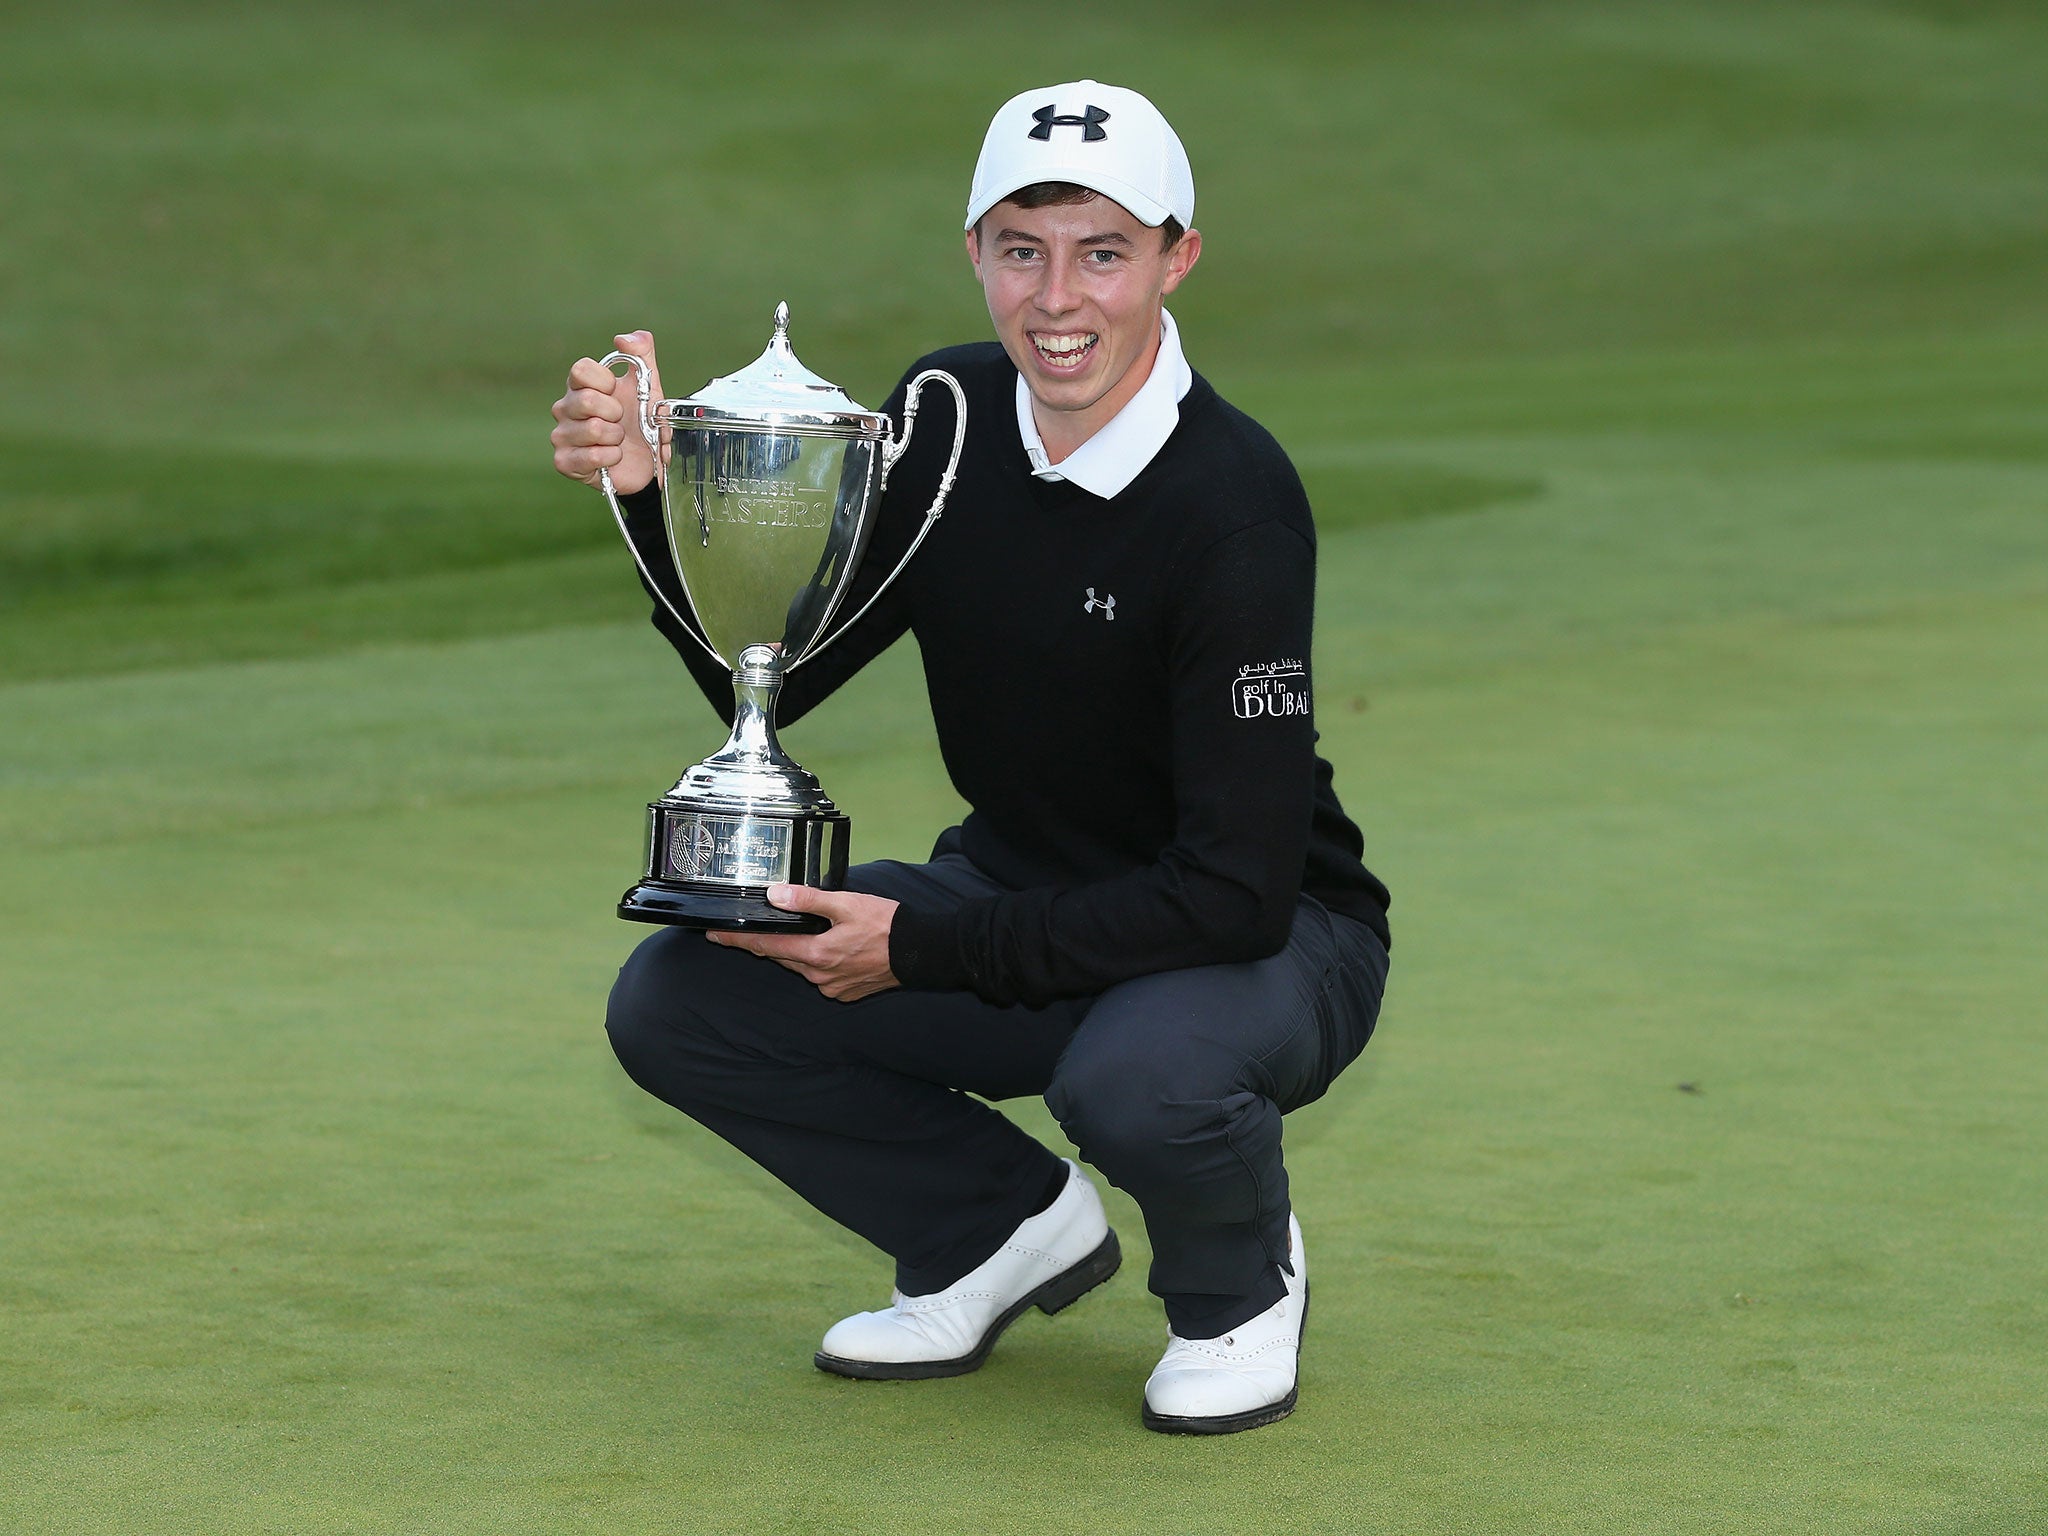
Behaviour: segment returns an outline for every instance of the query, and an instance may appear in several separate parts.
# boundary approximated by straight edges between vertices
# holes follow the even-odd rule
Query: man
[[[1319,1096],[1369,1038],[1386,978],[1386,900],[1316,753],[1308,687],[1315,536],[1302,487],[1277,443],[1190,370],[1164,302],[1199,260],[1191,170],[1179,139],[1151,103],[1133,91],[1083,81],[1014,97],[990,123],[967,204],[966,245],[999,341],[952,348],[918,362],[954,373],[969,398],[966,448],[948,510],[904,576],[847,636],[787,680],[779,714],[793,721],[907,629],[918,636],[943,757],[972,814],[941,836],[928,863],[856,866],[841,892],[777,886],[772,902],[830,918],[829,931],[806,938],[657,930],[622,968],[607,1022],[618,1057],[635,1080],[753,1157],[806,1199],[895,1258],[892,1305],[843,1319],[825,1334],[816,1365],[847,1377],[907,1379],[977,1369],[1006,1327],[1032,1306],[1054,1313],[1115,1273],[1120,1251],[1090,1180],[981,1101],[1041,1093],[1086,1160],[1133,1196],[1145,1217],[1170,1344],[1144,1388],[1143,1423],[1162,1432],[1220,1433],[1268,1424],[1293,1410],[1309,1284],[1281,1155],[1281,1114]],[[555,410],[555,466],[587,484],[610,468],[652,570],[661,538],[652,458],[629,422],[631,386],[583,358]],[[934,392],[910,452],[894,472],[866,569],[869,588],[905,546],[951,446],[951,399]],[[655,616],[721,714],[731,710],[730,682],[657,603]],[[653,361],[652,337],[639,331],[617,344]]]

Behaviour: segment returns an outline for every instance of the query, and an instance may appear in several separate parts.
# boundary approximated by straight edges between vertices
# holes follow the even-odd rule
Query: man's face
[[[1144,382],[1156,353],[1162,299],[1176,289],[1200,254],[1200,234],[1190,229],[1171,250],[1162,250],[1162,235],[1107,197],[1029,210],[1007,200],[991,208],[966,240],[998,337],[1029,388],[1048,448],[1063,455],[1113,418]]]

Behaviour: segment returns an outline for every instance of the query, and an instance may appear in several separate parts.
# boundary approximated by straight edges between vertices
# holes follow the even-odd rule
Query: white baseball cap
[[[1124,88],[1086,80],[1020,93],[998,110],[988,128],[974,174],[964,227],[971,228],[987,210],[1025,186],[1052,181],[1075,183],[1111,198],[1148,226],[1158,227],[1171,215],[1185,227],[1193,224],[1194,190],[1191,168],[1181,141],[1156,107],[1140,93]]]

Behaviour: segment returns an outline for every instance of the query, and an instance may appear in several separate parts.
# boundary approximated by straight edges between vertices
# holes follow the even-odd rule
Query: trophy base
[[[848,867],[849,821],[835,810],[794,813],[731,813],[664,798],[649,805],[646,874],[619,900],[618,915],[627,920],[704,929],[805,934],[825,932],[831,922],[820,915],[783,911],[766,901],[767,888],[776,883],[802,884],[824,889],[840,889]]]
[[[712,930],[800,934],[826,932],[831,923],[820,915],[790,912],[770,905],[764,891],[733,890],[711,891],[642,882],[623,894],[617,909],[619,918],[638,922]]]

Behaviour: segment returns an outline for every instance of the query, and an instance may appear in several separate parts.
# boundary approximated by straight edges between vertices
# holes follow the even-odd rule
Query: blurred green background
[[[2024,3],[1726,3],[1032,7],[81,4],[0,12],[0,1515],[8,1531],[2048,1531],[2041,907],[2048,830],[2048,15]],[[1323,526],[1317,666],[1324,747],[1395,900],[1396,971],[1381,1038],[1289,1138],[1319,1300],[1298,1415],[1214,1445],[1145,1435],[1136,1396],[1162,1338],[1134,1210],[1111,1197],[1135,1263],[1086,1307],[1021,1324],[978,1377],[897,1388],[824,1379],[807,1362],[822,1327],[886,1289],[886,1266],[619,1076],[599,1032],[604,988],[638,932],[609,915],[636,865],[642,804],[718,733],[659,639],[598,497],[551,475],[546,412],[570,360],[647,324],[676,394],[753,356],[782,297],[806,362],[872,403],[921,351],[986,332],[957,231],[980,128],[1013,90],[1083,74],[1141,87],[1175,120],[1196,165],[1206,255],[1175,306],[1193,362],[1296,455]],[[900,646],[788,739],[855,816],[858,856],[916,856],[958,811],[929,738],[914,651]]]

